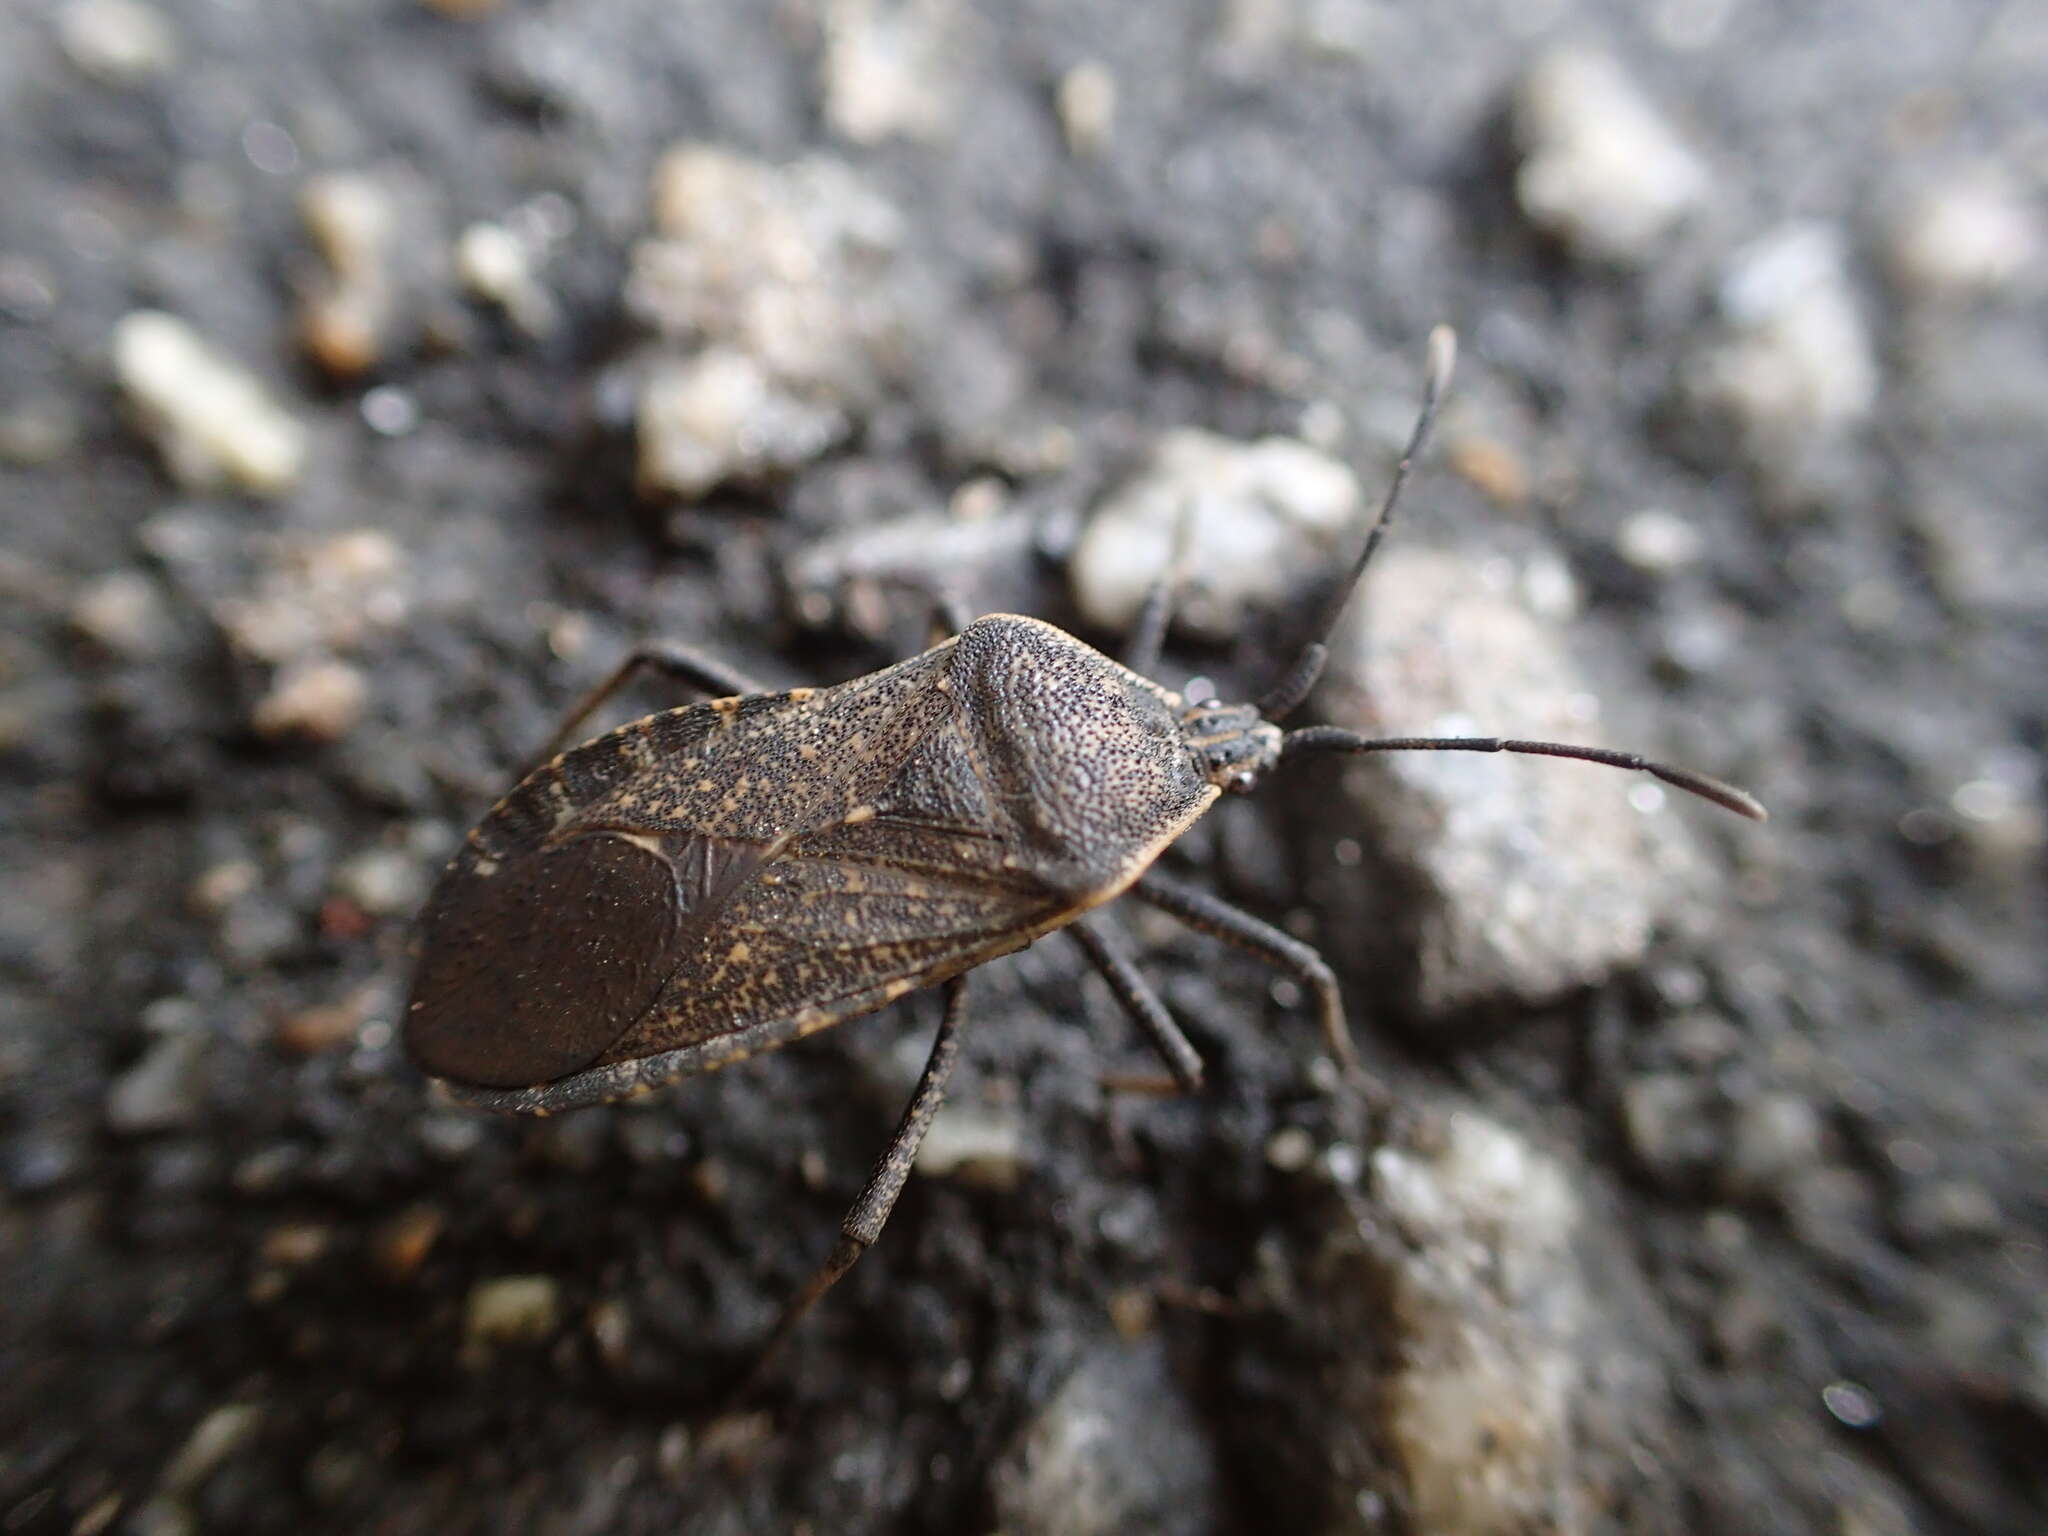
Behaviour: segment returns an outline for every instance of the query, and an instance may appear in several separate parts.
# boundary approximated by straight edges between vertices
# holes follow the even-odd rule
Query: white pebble
[[[534,253],[525,240],[503,224],[477,223],[464,230],[456,245],[456,270],[470,292],[500,307],[514,323],[531,335],[545,335],[555,324],[556,312],[551,295],[534,273]]]
[[[2041,216],[2005,178],[1988,172],[1960,177],[1924,190],[1901,207],[1890,233],[1890,259],[1893,270],[1904,286],[1929,296],[1993,293],[2013,286],[2032,273],[2039,276],[2044,244]]]
[[[955,0],[828,0],[824,17],[825,49],[821,67],[825,118],[836,133],[858,144],[874,144],[892,137],[932,140],[944,134],[953,116],[953,86],[956,76],[952,13]]]
[[[958,1176],[991,1188],[1006,1189],[1016,1186],[1026,1163],[1024,1124],[1018,1112],[996,1106],[963,1101],[947,1105],[934,1119],[919,1150],[915,1165],[920,1173],[936,1177]]]
[[[148,577],[137,571],[116,571],[90,581],[75,597],[68,615],[72,628],[109,652],[132,658],[149,656],[161,647],[170,632],[170,620],[158,588]]]
[[[793,469],[827,449],[850,429],[846,415],[833,407],[800,398],[781,387],[751,355],[716,346],[687,359],[666,361],[654,367],[642,389],[637,412],[638,476],[642,488],[688,497],[700,495],[728,480],[751,480]]]
[[[472,1352],[497,1345],[535,1343],[554,1333],[559,1319],[559,1285],[552,1277],[544,1275],[507,1276],[480,1282],[471,1289],[465,1306],[464,1339]]]
[[[424,876],[418,864],[406,854],[390,849],[372,849],[351,858],[335,873],[336,888],[369,914],[389,916],[404,913],[416,907],[425,894]]]
[[[1649,260],[1670,228],[1702,202],[1709,185],[1706,169],[1611,57],[1567,47],[1544,55],[1523,79],[1514,108],[1514,128],[1524,156],[1516,177],[1517,200],[1530,220],[1585,258],[1635,265]]]
[[[1874,347],[1851,283],[1841,233],[1831,225],[1799,221],[1782,227],[1738,252],[1723,281],[1719,301],[1727,333],[1696,362],[1690,386],[1705,405],[1728,412],[1753,439],[1773,447],[1784,447],[1808,432],[1844,429],[1866,418],[1875,405],[1880,380]]]
[[[72,0],[57,16],[58,40],[71,61],[82,73],[111,84],[132,84],[167,73],[176,63],[176,42],[170,27],[158,11],[136,0]]]
[[[1180,605],[1183,627],[1214,639],[1235,635],[1250,607],[1275,608],[1328,567],[1343,537],[1359,522],[1360,486],[1349,466],[1300,442],[1274,436],[1248,444],[1190,428],[1170,433],[1159,442],[1146,469],[1099,505],[1076,548],[1069,573],[1076,600],[1091,623],[1112,631],[1130,625],[1155,579],[1165,573],[1185,527],[1185,571]]]
[[[300,327],[308,349],[323,368],[338,377],[351,378],[377,365],[386,350],[398,300],[392,262],[399,212],[390,190],[373,175],[335,173],[309,177],[298,196],[301,219],[327,266],[326,278],[310,289],[300,309]]]
[[[1636,568],[1655,574],[1668,574],[1691,564],[1698,559],[1704,548],[1704,539],[1691,522],[1676,514],[1660,508],[1649,508],[1633,515],[1623,523],[1617,534],[1617,548],[1623,559]]]
[[[1276,1131],[1269,1139],[1264,1150],[1268,1164],[1278,1171],[1292,1173],[1306,1169],[1315,1156],[1315,1142],[1310,1132],[1300,1126],[1288,1126]]]
[[[1070,152],[1078,156],[1098,155],[1109,147],[1114,131],[1117,97],[1116,79],[1106,65],[1092,60],[1077,65],[1067,71],[1058,84],[1055,104],[1064,137]]]
[[[318,658],[284,667],[252,712],[252,723],[259,734],[269,738],[304,737],[319,742],[334,742],[347,735],[362,718],[369,701],[369,684],[360,669],[338,660]]]
[[[208,489],[228,482],[260,495],[280,495],[298,480],[308,443],[305,428],[272,401],[256,379],[212,350],[186,322],[159,311],[136,311],[119,321],[113,336],[114,372],[175,478],[189,486]]]

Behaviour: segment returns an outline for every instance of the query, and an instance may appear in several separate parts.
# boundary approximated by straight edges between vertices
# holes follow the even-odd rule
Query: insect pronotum
[[[1316,1000],[1327,1047],[1347,1069],[1356,1063],[1333,973],[1310,947],[1207,893],[1167,880],[1151,866],[1224,792],[1248,792],[1282,761],[1312,753],[1447,750],[1547,754],[1637,770],[1759,821],[1764,811],[1744,792],[1687,770],[1600,748],[1493,738],[1367,738],[1332,727],[1281,728],[1322,672],[1328,635],[1385,533],[1453,368],[1455,339],[1444,327],[1432,334],[1423,407],[1378,516],[1296,660],[1256,704],[1184,697],[1150,680],[1170,614],[1171,581],[1154,585],[1122,665],[1048,623],[1008,614],[979,617],[919,656],[837,686],[766,693],[712,660],[671,646],[639,649],[570,713],[536,766],[478,823],[431,893],[404,1034],[409,1055],[463,1104],[536,1116],[619,1099],[774,1048],[936,984],[947,990],[935,1044],[898,1129],[844,1222],[835,1250],[784,1311],[764,1355],[877,1238],[903,1186],[956,1059],[969,970],[1059,929],[1072,934],[1184,1090],[1201,1085],[1201,1058],[1093,910],[1126,892],[1293,975]],[[647,666],[715,695],[557,752],[589,714]]]

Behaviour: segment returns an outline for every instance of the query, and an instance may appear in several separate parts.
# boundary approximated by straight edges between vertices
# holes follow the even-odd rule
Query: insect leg
[[[1138,1026],[1172,1075],[1173,1084],[1178,1091],[1193,1094],[1202,1088],[1204,1073],[1201,1058],[1118,942],[1092,919],[1081,919],[1067,928],[1108,984],[1114,996]]]
[[[1166,565],[1148,588],[1122,659],[1123,666],[1148,679],[1156,672],[1165,638],[1171,623],[1177,590],[1184,579],[1191,538],[1192,514],[1184,506],[1177,518]]]
[[[665,643],[651,643],[635,648],[610,675],[587,693],[568,713],[549,740],[522,771],[522,778],[561,750],[588,717],[631,682],[643,668],[658,671],[712,697],[751,694],[764,691],[760,685],[718,661],[686,647]]]
[[[964,975],[947,982],[945,1010],[924,1069],[895,1134],[875,1166],[868,1181],[843,1220],[840,1237],[829,1258],[789,1302],[742,1385],[752,1382],[809,1310],[876,1241],[906,1183],[924,1137],[944,1099],[944,1088],[958,1057],[957,1032],[964,1013],[967,980]]]
[[[1173,592],[1169,576],[1163,574],[1149,587],[1122,658],[1123,666],[1149,679],[1157,669],[1164,640],[1172,616]]]
[[[1356,1076],[1362,1072],[1345,1020],[1343,1006],[1335,977],[1322,957],[1310,946],[1206,892],[1186,886],[1152,870],[1130,888],[1130,894],[1178,918],[1191,927],[1251,953],[1303,983],[1317,998],[1321,1025],[1331,1053],[1346,1073]]]

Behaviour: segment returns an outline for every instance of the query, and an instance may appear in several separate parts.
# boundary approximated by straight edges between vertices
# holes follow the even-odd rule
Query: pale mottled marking
[[[488,857],[479,859],[472,865],[472,871],[477,877],[488,878],[496,874],[500,866],[497,860]]]
[[[751,950],[749,944],[743,940],[733,943],[726,957],[729,962],[735,964],[745,963],[751,957]]]
[[[798,750],[799,757],[806,761],[816,761],[820,755],[818,748],[813,744],[806,742],[799,745]]]
[[[903,979],[897,979],[889,982],[883,987],[883,995],[888,1000],[893,1001],[916,989],[913,982]]]
[[[716,788],[715,783],[708,779],[699,779],[695,785],[696,792],[706,794],[714,792]]]
[[[722,727],[729,728],[734,723],[741,709],[742,699],[738,696],[727,696],[709,701],[709,707],[719,716]]]
[[[863,824],[873,819],[878,812],[874,804],[856,804],[846,812],[843,823],[850,826]]]
[[[808,702],[815,694],[817,690],[810,687],[799,687],[788,690],[785,696],[790,701],[796,703]]]

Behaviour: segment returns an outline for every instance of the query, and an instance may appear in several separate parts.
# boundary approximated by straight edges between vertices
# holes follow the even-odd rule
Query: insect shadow
[[[1385,534],[1453,369],[1455,338],[1443,327],[1432,335],[1422,409],[1380,511],[1348,573],[1315,616],[1314,638],[1255,703],[1184,697],[1150,680],[1170,618],[1172,582],[1164,576],[1149,593],[1122,664],[1035,618],[980,616],[922,654],[839,686],[764,692],[713,659],[670,645],[639,649],[571,711],[538,762],[471,832],[425,904],[421,952],[403,1029],[409,1056],[462,1104],[538,1116],[620,1099],[775,1048],[933,985],[945,987],[944,1013],[928,1060],[896,1132],[845,1219],[832,1254],[790,1302],[756,1360],[763,1360],[877,1238],[904,1186],[957,1059],[970,970],[1059,929],[1072,935],[1184,1091],[1202,1085],[1202,1060],[1095,909],[1126,893],[1287,972],[1315,999],[1327,1048],[1354,1079],[1361,1077],[1334,974],[1314,949],[1210,894],[1167,879],[1152,865],[1224,792],[1247,793],[1284,761],[1319,752],[1442,750],[1547,754],[1640,771],[1757,821],[1765,812],[1748,794],[1695,772],[1596,747],[1494,738],[1368,738],[1333,727],[1281,728],[1324,670],[1329,634]],[[559,751],[592,712],[648,667],[715,695]]]

